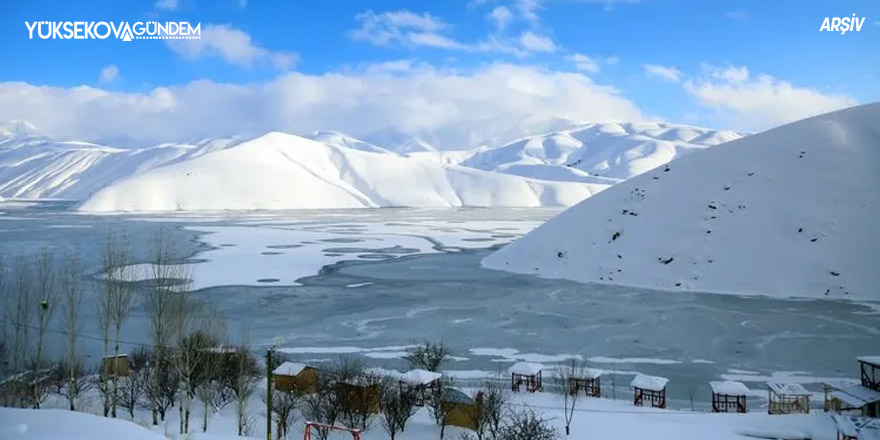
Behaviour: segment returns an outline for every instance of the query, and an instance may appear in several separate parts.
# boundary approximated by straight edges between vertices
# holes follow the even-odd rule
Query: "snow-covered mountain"
[[[270,194],[249,193],[250,202],[230,198],[226,207],[221,198],[206,204],[185,202],[187,209],[219,209],[374,206],[429,206],[502,205],[506,206],[571,205],[630,176],[683,154],[740,135],[736,133],[657,123],[583,124],[561,121],[558,125],[570,127],[563,130],[526,138],[500,147],[484,146],[467,150],[436,150],[426,142],[391,132],[384,133],[392,144],[375,144],[333,131],[318,131],[304,138],[278,133],[249,141],[246,150],[257,149],[271,139],[277,154],[282,151],[294,159],[280,161],[290,168],[292,161],[301,165],[284,172],[320,176],[321,184],[344,189],[345,197],[329,197],[322,201],[308,200],[290,193],[278,197],[274,189],[298,178],[285,178],[262,186],[236,181],[254,191],[266,191]],[[123,188],[133,190],[130,182],[143,173],[185,163],[169,172],[199,170],[198,176],[210,174],[201,162],[190,161],[241,144],[238,139],[211,139],[190,143],[172,143],[143,148],[121,148],[92,143],[52,139],[24,121],[14,121],[0,126],[0,195],[9,198],[58,198],[85,201],[105,188],[115,187],[82,206],[98,210],[124,209],[108,195]],[[176,202],[186,198],[167,187],[174,204],[165,199],[159,204],[156,194],[138,193],[146,201],[118,195],[125,200],[125,209],[185,209]],[[367,157],[364,162],[388,163],[393,174],[379,166],[372,166],[369,173],[348,167],[346,161],[351,157]],[[257,162],[241,179],[256,179],[263,175],[259,167],[272,165]],[[211,159],[211,167],[237,174],[235,164],[220,164]],[[423,172],[430,176],[423,187],[410,185],[408,179],[417,179]],[[217,156],[220,160],[241,161],[235,154]],[[398,179],[377,193],[376,185]],[[304,159],[303,154],[317,154],[320,159]],[[498,184],[510,185],[509,192],[501,191]],[[414,197],[416,189],[426,191],[423,197]],[[573,182],[582,186],[559,185]]]
[[[501,147],[482,149],[465,160],[460,164],[475,168],[549,180],[613,184],[632,177],[671,161],[690,152],[740,138],[743,134],[725,130],[716,130],[680,125],[649,122],[639,123],[594,123],[582,125],[575,128],[524,138]]]
[[[880,102],[844,110],[800,121],[687,156],[615,186],[571,208],[515,242],[483,260],[485,267],[580,281],[617,284],[671,290],[786,296],[880,299],[878,261],[880,243]]]
[[[393,206],[448,207],[461,206],[568,206],[602,190],[606,186],[566,182],[549,182],[455,166],[448,166],[391,154],[365,151],[321,143],[294,135],[274,132],[227,149],[143,172],[109,186],[88,199],[79,208],[84,211],[140,211],[376,207]]]
[[[195,144],[167,144],[141,149],[124,149],[77,141],[58,141],[42,135],[34,135],[35,131],[20,132],[0,136],[0,194],[8,198],[61,198],[82,200],[104,187],[119,180],[147,170],[192,158],[233,145],[237,142],[229,139],[211,139]]]

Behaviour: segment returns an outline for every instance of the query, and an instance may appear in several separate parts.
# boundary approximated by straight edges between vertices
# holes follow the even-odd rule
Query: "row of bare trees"
[[[245,431],[249,414],[247,403],[255,389],[259,372],[256,360],[246,346],[228,344],[223,319],[192,298],[192,269],[166,229],[161,227],[151,238],[147,263],[137,264],[131,244],[126,236],[113,233],[108,234],[101,253],[101,279],[93,294],[87,296],[87,279],[77,253],[65,253],[59,258],[46,248],[37,258],[18,257],[10,267],[0,258],[0,307],[2,314],[0,333],[0,393],[3,405],[40,407],[51,390],[63,396],[71,410],[75,410],[79,399],[92,388],[97,388],[105,416],[116,417],[120,408],[133,417],[136,408],[148,409],[155,426],[177,402],[180,410],[180,433],[188,432],[193,405],[198,401],[203,404],[202,430],[207,429],[208,411],[218,411],[232,401],[236,401],[240,412],[239,435]],[[103,356],[102,362],[93,369],[87,368],[79,351],[84,334],[82,317],[89,301],[94,303]],[[131,342],[138,337],[126,336],[127,324],[138,307],[146,318],[149,341]],[[64,348],[50,363],[47,348],[48,333],[61,334]],[[137,349],[126,355],[121,352],[126,345]],[[58,323],[56,311],[62,309]]]

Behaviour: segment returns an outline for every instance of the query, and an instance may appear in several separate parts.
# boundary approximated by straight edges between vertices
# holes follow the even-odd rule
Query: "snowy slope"
[[[80,200],[114,182],[140,172],[194,157],[232,145],[234,141],[226,139],[213,139],[194,144],[167,144],[141,149],[124,149],[83,142],[60,141],[44,136],[6,130],[5,137],[3,128],[8,128],[8,124],[0,128],[0,195],[9,198],[62,198]]]
[[[460,167],[450,166],[383,153],[375,153],[328,145],[297,136],[274,132],[227,149],[141,173],[112,185],[97,193],[79,206],[82,211],[145,211],[368,207],[401,206],[437,207],[458,206],[565,206],[573,204],[601,190],[607,186],[562,182],[548,182]]]
[[[742,137],[741,133],[680,125],[650,122],[638,123],[594,123],[582,125],[575,128],[524,138],[501,147],[482,150],[463,161],[462,165],[480,169],[550,180],[613,184],[632,177],[671,161],[685,154]]]
[[[626,181],[570,209],[483,261],[485,267],[588,282],[607,283],[673,290],[780,296],[880,299],[878,261],[880,241],[880,102],[803,120],[694,154]]]
[[[52,409],[27,409],[1,408],[0,413],[0,438],[8,440],[83,440],[106,439],[147,440],[166,440],[165,436],[160,433],[151,431],[131,421],[122,419],[113,419],[85,413]]]

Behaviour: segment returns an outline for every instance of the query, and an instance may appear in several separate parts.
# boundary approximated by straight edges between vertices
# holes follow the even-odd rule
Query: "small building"
[[[841,415],[831,415],[835,424],[837,433],[836,440],[880,440],[880,420],[872,418],[843,416]]]
[[[768,382],[768,398],[769,402],[768,409],[768,414],[783,414],[802,413],[809,414],[810,408],[810,392],[801,385],[796,383]]]
[[[334,386],[337,399],[343,409],[350,412],[365,414],[377,414],[380,410],[381,388],[381,381],[376,377],[368,375],[356,378],[335,382]]]
[[[475,398],[472,398],[460,390],[452,388],[445,388],[442,393],[441,398],[441,407],[444,414],[446,414],[446,424],[472,430],[477,430],[477,412],[480,405],[482,405],[482,393],[478,392]]]
[[[511,377],[511,389],[515,392],[519,392],[522,385],[525,385],[526,391],[530,392],[543,391],[542,380],[542,375],[543,365],[537,363],[523,362],[517,362],[507,370]]]
[[[581,371],[578,371],[569,378],[570,391],[573,396],[578,394],[582,389],[587,397],[601,397],[601,377],[605,372],[602,370],[586,368]]]
[[[442,374],[421,369],[415,369],[400,375],[399,385],[401,393],[406,393],[413,397],[415,406],[424,406],[425,402],[430,396],[430,391],[439,390]]]
[[[101,368],[108,376],[115,377],[128,377],[130,374],[130,365],[127,354],[120,354],[116,356],[112,355],[102,358]]]
[[[314,393],[317,389],[318,377],[318,370],[311,366],[305,364],[286,361],[273,370],[274,386],[276,390],[286,392],[293,392],[301,395]]]
[[[860,365],[860,378],[862,386],[880,392],[880,355],[875,356],[862,356],[857,358]]]
[[[713,381],[709,383],[712,390],[712,410],[717,413],[726,412],[747,413],[747,398],[749,390],[743,382],[733,381]]]
[[[824,412],[834,412],[838,413],[856,410],[857,408],[850,407],[847,403],[842,401],[835,396],[834,392],[857,385],[861,385],[859,379],[830,379],[823,381],[824,404],[823,408]]]
[[[831,391],[829,397],[832,406],[836,412],[852,411],[856,411],[860,412],[862,416],[875,418],[880,417],[880,392],[865,387],[859,384]]]
[[[643,374],[637,374],[631,383],[634,393],[633,402],[635,406],[649,406],[657,408],[666,408],[666,385],[669,379],[662,377],[645,375]]]

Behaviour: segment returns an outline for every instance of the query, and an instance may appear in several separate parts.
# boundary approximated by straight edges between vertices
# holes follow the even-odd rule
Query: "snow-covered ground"
[[[781,297],[880,299],[880,273],[877,269],[877,253],[880,248],[880,145],[880,102],[814,117],[693,154],[626,181],[570,209],[483,261],[486,267],[548,277],[676,291],[696,291]]]
[[[699,412],[654,409],[633,407],[629,401],[580,397],[578,401],[571,428],[571,439],[618,438],[626,439],[649,438],[692,440],[716,439],[721,440],[741,440],[763,435],[767,438],[800,438],[818,440],[834,440],[836,432],[830,415],[822,413],[807,415],[781,415],[771,416],[761,412],[742,414],[715,414]],[[61,409],[43,409],[39,410],[0,408],[0,438],[12,440],[93,440],[99,438],[135,440],[157,440],[165,438],[184,438],[177,434],[177,410],[170,411],[167,420],[156,428],[148,424],[148,414],[143,410],[136,412],[136,420],[110,419],[86,413],[68,411]],[[530,408],[546,417],[560,433],[564,433],[564,414],[562,398],[549,393],[512,394],[510,409]],[[234,410],[230,405],[217,414],[211,415],[207,434],[201,434],[201,409],[196,404],[191,423],[195,427],[187,438],[206,440],[241,438],[235,436]],[[417,412],[397,438],[401,440],[426,440],[439,438],[439,431],[425,408]],[[255,417],[250,438],[265,438],[264,404],[256,396],[252,400],[250,409]],[[364,433],[362,439],[385,440],[389,437],[375,420],[373,426]],[[294,439],[302,437],[303,424],[300,418],[287,438]],[[446,438],[456,439],[465,430],[457,427],[447,427]],[[332,440],[351,438],[341,435],[333,435]]]

